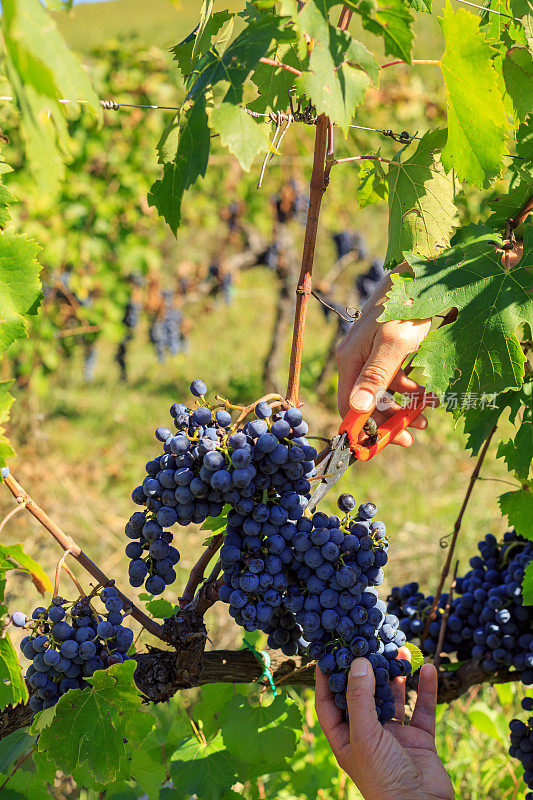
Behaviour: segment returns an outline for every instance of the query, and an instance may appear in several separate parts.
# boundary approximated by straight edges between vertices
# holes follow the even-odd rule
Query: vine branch
[[[217,534],[206,548],[196,563],[191,569],[187,583],[180,601],[181,606],[186,605],[192,601],[196,590],[203,580],[206,568],[211,560],[222,544],[224,538],[224,534]]]
[[[531,196],[526,202],[518,213],[511,221],[511,226],[514,230],[520,224],[525,221],[528,215],[533,212],[533,196]]]
[[[17,502],[23,505],[30,514],[49,532],[60,546],[71,554],[85,570],[103,586],[112,585],[113,581],[85,554],[73,538],[64,532],[55,524],[41,507],[37,505],[31,497],[15,479],[12,475],[8,474],[3,480]],[[117,589],[119,595],[125,604],[131,608],[131,616],[135,619],[150,633],[158,638],[162,638],[162,626],[149,617],[130,600],[127,596]]]

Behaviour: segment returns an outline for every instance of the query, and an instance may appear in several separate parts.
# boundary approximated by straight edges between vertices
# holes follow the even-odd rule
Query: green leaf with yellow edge
[[[408,275],[392,275],[392,286],[384,311],[379,320],[383,322],[395,319],[424,319],[443,313],[453,307],[458,308],[458,316],[455,322],[432,331],[422,344],[414,362],[423,368],[429,389],[438,392],[454,393],[459,400],[457,414],[462,413],[463,407],[475,393],[480,403],[484,395],[520,387],[523,381],[525,358],[515,331],[524,323],[533,324],[533,305],[531,298],[533,255],[533,226],[525,226],[523,257],[507,271],[499,253],[493,248],[494,234],[482,226],[473,226],[463,230],[463,240],[434,259],[425,259],[408,252],[405,257],[414,271],[415,279]]]
[[[225,747],[220,732],[214,738],[205,742],[200,742],[194,737],[189,738],[182,743],[173,754],[170,767],[170,772],[174,787],[170,789],[163,789],[160,795],[160,800],[181,800],[195,795],[202,800],[219,800],[224,793],[230,789],[237,779],[237,761],[228,751]]]
[[[41,565],[25,552],[21,544],[16,544],[7,546],[0,544],[0,559],[13,563],[11,568],[19,567],[29,573],[35,586],[43,596],[47,591],[52,592],[53,588],[50,580]],[[0,563],[0,569],[2,569],[1,561]]]
[[[526,567],[524,576],[522,584],[523,602],[524,605],[533,605],[533,561],[531,561]]]
[[[423,665],[425,661],[422,651],[416,645],[411,642],[407,641],[403,646],[409,649],[411,656],[411,661],[412,673],[416,672]]]
[[[9,705],[15,705],[21,702],[27,702],[29,697],[28,692],[17,656],[8,634],[0,639],[0,708],[4,708]]]
[[[517,120],[524,121],[533,108],[533,55],[526,47],[514,47],[508,51],[503,62],[502,69],[507,91],[512,100]]]
[[[223,102],[220,106],[213,108],[210,118],[210,125],[213,131],[219,134],[221,142],[237,159],[244,170],[249,171],[256,156],[267,151],[270,146],[267,130],[262,122],[255,121],[241,106],[228,102]]]
[[[506,151],[506,113],[497,73],[492,62],[494,50],[486,40],[478,17],[466,10],[458,9],[455,13],[447,0],[441,23],[446,42],[446,49],[440,64],[446,87],[446,101],[448,116],[448,139],[442,154],[442,163],[447,171],[454,170],[460,180],[482,187],[501,169]]]
[[[85,780],[102,783],[113,781],[119,772],[121,759],[125,758],[126,750],[123,739],[127,739],[129,747],[139,747],[153,727],[153,716],[141,711],[141,699],[133,680],[136,662],[130,660],[104,670],[99,670],[91,677],[87,678],[90,688],[71,690],[60,698],[56,706],[39,713],[32,726],[31,733],[39,738],[37,747],[55,761],[57,768],[68,774],[76,774],[78,781],[85,774]]]
[[[528,485],[527,487],[505,493],[500,496],[498,502],[503,516],[507,516],[509,524],[520,535],[528,539],[533,540],[533,493]]]
[[[411,63],[411,49],[414,35],[411,29],[413,18],[406,3],[402,0],[348,0],[345,4],[361,17],[364,28],[370,32],[383,38],[385,53],[408,63]]]
[[[251,705],[248,699],[241,695],[234,695],[222,710],[220,717],[223,741],[229,752],[247,764],[255,776],[282,769],[286,766],[286,759],[294,755],[302,724],[301,713],[296,703],[283,693],[277,695],[269,705]]]
[[[404,252],[410,250],[427,257],[433,257],[448,246],[452,230],[458,219],[457,209],[454,203],[455,187],[451,176],[446,175],[438,157],[446,140],[446,131],[436,130],[423,135],[414,153],[404,161],[400,160],[405,150],[400,151],[394,158],[387,174],[389,210],[388,245],[385,263],[391,268],[404,260]]]

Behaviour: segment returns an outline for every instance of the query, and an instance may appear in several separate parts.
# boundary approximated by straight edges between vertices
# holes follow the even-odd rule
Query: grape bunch
[[[509,723],[511,744],[509,749],[509,753],[511,757],[519,759],[524,769],[524,780],[529,789],[533,789],[533,716],[530,716],[526,722],[518,719],[514,719]],[[533,712],[533,697],[528,696],[523,699],[521,704],[524,711]],[[525,800],[533,800],[533,790],[525,795]]]
[[[357,657],[366,657],[372,666],[376,681],[375,702],[379,720],[383,723],[395,716],[394,698],[388,682],[396,677],[410,674],[410,662],[398,658],[399,648],[406,643],[406,636],[399,628],[399,619],[387,611],[386,604],[378,598],[378,586],[384,581],[383,567],[389,558],[385,524],[374,519],[377,512],[376,506],[369,502],[361,504],[354,518],[351,513],[355,508],[355,500],[350,494],[344,494],[339,497],[339,508],[345,515],[342,520],[318,511],[311,520],[305,519],[303,529],[295,533],[291,543],[295,560],[296,587],[290,590],[286,604],[302,629],[309,656],[317,659],[320,670],[326,675],[337,706],[346,711],[347,674],[352,660]]]
[[[456,580],[456,593],[451,604],[442,650],[449,655],[455,654],[459,660],[480,659],[485,670],[490,673],[505,665],[519,671],[521,680],[526,685],[533,685],[533,637],[530,608],[523,605],[522,584],[526,567],[533,558],[533,543],[522,538],[513,530],[505,533],[501,543],[490,533],[478,544],[479,554],[470,559],[471,571]],[[401,629],[416,636],[422,636],[433,598],[421,595],[416,584],[408,584],[404,587],[394,587],[389,598],[389,610],[399,615]],[[435,654],[442,621],[442,609],[448,599],[444,594],[440,600],[439,613],[429,628],[428,636],[422,639],[421,648],[425,654]]]
[[[333,235],[333,239],[336,249],[337,259],[339,260],[350,253],[356,251],[359,259],[366,258],[366,247],[362,236],[358,233],[351,231],[342,231]]]
[[[53,706],[69,689],[83,688],[88,685],[85,679],[95,672],[128,659],[127,653],[133,641],[133,631],[124,625],[123,604],[114,586],[102,589],[99,595],[107,610],[103,616],[97,613],[88,597],[83,596],[71,604],[59,596],[54,597],[49,607],[37,607],[29,620],[23,612],[14,612],[11,618],[14,625],[30,631],[20,642],[21,653],[31,662],[25,677],[34,692],[30,698],[29,704],[34,713]]]
[[[173,536],[167,529],[175,525],[201,524],[209,517],[219,516],[227,503],[234,512],[228,520],[228,535],[244,546],[247,556],[240,566],[245,573],[252,553],[261,548],[262,536],[269,532],[273,535],[289,520],[301,517],[308,501],[311,485],[308,479],[312,476],[317,452],[307,441],[308,426],[299,410],[292,408],[274,413],[269,403],[259,402],[255,409],[256,417],[239,429],[232,425],[231,415],[225,407],[211,407],[205,400],[206,386],[199,378],[191,383],[191,393],[199,400],[194,410],[179,402],[171,407],[176,433],[169,428],[157,428],[156,437],[163,445],[164,452],[146,464],[146,476],[142,484],[133,490],[132,499],[147,510],[135,512],[126,525],[125,534],[134,541],[127,545],[126,554],[131,560],[129,568],[130,584],[140,588],[146,579],[146,590],[159,595],[176,577],[174,566],[178,563],[179,553],[171,544]],[[223,554],[223,567],[233,568],[227,561],[228,547]]]

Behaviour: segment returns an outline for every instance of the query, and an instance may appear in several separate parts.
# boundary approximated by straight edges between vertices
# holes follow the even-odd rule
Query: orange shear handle
[[[379,427],[377,433],[378,438],[375,444],[369,446],[358,443],[358,438],[365,424],[374,411],[360,413],[351,409],[344,418],[339,429],[340,434],[346,432],[354,457],[361,461],[368,461],[387,446],[399,433],[407,428],[426,407],[434,402],[434,395],[422,393],[413,396],[408,407],[402,408],[398,411]]]

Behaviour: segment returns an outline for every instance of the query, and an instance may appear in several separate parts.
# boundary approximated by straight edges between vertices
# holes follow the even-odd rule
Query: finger
[[[378,740],[382,729],[377,717],[374,694],[375,690],[375,684],[374,673],[369,661],[365,658],[357,658],[352,663],[349,674],[347,692],[347,700],[350,730],[350,742],[352,747],[368,749]]]
[[[393,379],[390,385],[393,390],[405,394],[419,394],[424,391],[424,387],[406,375],[404,369],[399,369]]]
[[[404,354],[393,341],[376,338],[370,355],[363,367],[354,385],[350,395],[350,406],[356,411],[361,412],[368,411],[375,405],[377,392],[386,390],[400,367]]]
[[[421,668],[419,678],[418,691],[418,695],[411,721],[411,727],[415,727],[425,731],[434,737],[435,733],[435,723],[437,699],[438,679],[436,668],[431,664],[424,664]]]
[[[338,756],[343,749],[349,745],[350,738],[348,726],[343,720],[341,711],[337,706],[334,701],[332,693],[328,685],[328,680],[317,666],[316,673],[315,706],[319,723],[335,755]]]
[[[405,716],[405,689],[406,677],[401,676],[396,678],[392,681],[391,686],[393,692],[395,705],[395,719],[403,723]],[[411,654],[408,648],[402,646],[399,650],[397,658],[405,659],[411,662]]]
[[[378,425],[393,416],[396,412],[401,410],[402,406],[394,400],[386,401],[386,407],[383,399],[378,399],[378,410],[372,415]],[[409,423],[408,427],[415,429],[426,429],[428,425],[427,417],[422,413],[421,413]]]

